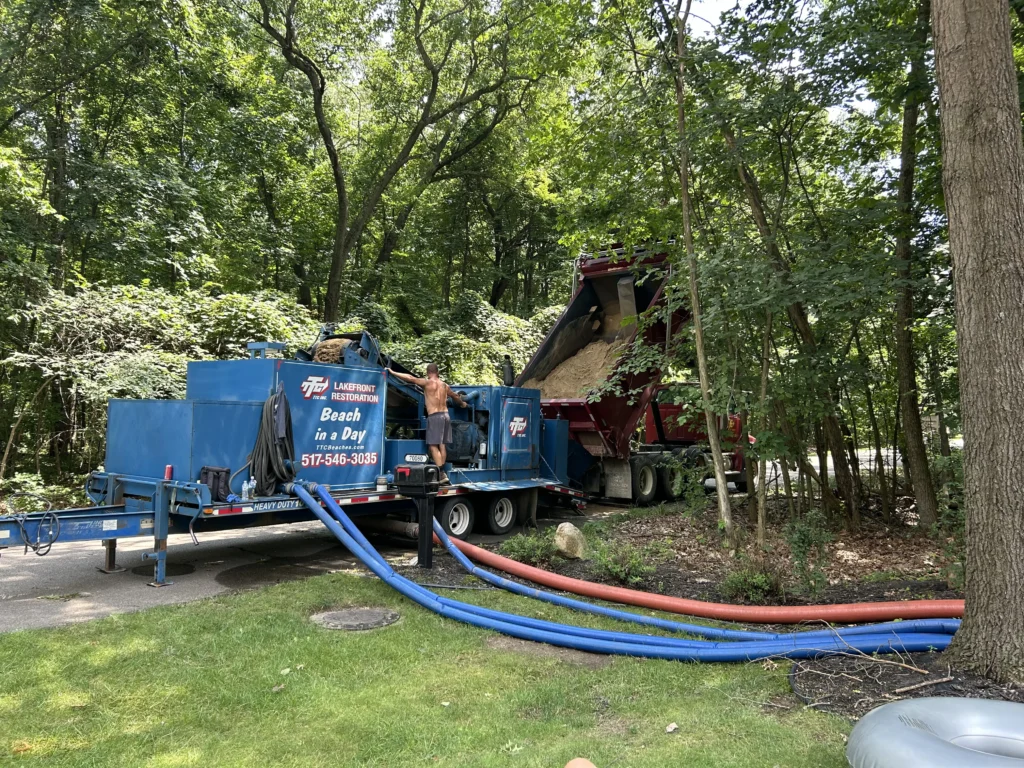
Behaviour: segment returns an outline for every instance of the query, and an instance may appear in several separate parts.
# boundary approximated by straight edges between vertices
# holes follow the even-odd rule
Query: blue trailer
[[[126,537],[153,536],[155,548],[143,556],[154,561],[154,586],[166,585],[166,541],[170,533],[190,533],[196,543],[203,532],[317,519],[300,500],[271,483],[268,492],[249,494],[252,461],[260,430],[280,429],[287,411],[293,452],[287,464],[298,481],[320,484],[351,516],[372,515],[419,521],[424,538],[429,529],[415,500],[398,492],[394,476],[395,466],[428,464],[423,393],[389,374],[388,366],[404,371],[382,354],[375,339],[366,332],[332,337],[346,344],[338,364],[276,358],[267,354],[283,345],[271,343],[250,344],[250,359],[189,363],[185,400],[113,400],[109,403],[105,464],[87,477],[86,492],[95,507],[0,517],[0,548],[25,545],[42,553],[58,542],[100,540],[107,549],[103,571],[116,572],[116,541]],[[476,528],[499,535],[535,516],[540,491],[579,501],[586,495],[567,486],[568,424],[541,418],[539,391],[514,386],[454,386],[469,404],[468,409],[450,408],[454,441],[449,447],[451,485],[438,488],[434,512],[447,533],[461,538]]]

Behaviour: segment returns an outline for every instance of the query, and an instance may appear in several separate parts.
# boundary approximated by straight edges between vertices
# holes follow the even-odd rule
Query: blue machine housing
[[[396,464],[430,461],[424,438],[426,416],[421,395],[380,369],[266,359],[190,362],[187,375],[187,398],[183,401],[110,401],[105,471],[120,475],[162,477],[168,464],[174,479],[197,482],[204,466],[228,467],[233,473],[244,466],[256,438],[264,399],[281,387],[290,403],[298,477],[338,490],[372,488],[377,477],[391,471]],[[466,426],[473,434],[474,454],[454,459],[452,481],[458,483],[528,480],[564,481],[567,433],[564,422],[553,422],[545,430],[537,390],[496,386],[453,387],[465,395],[469,408],[451,407],[449,412],[455,428]],[[247,473],[236,475],[230,489],[240,495]],[[161,440],[140,440],[141,435],[161,435]]]
[[[255,445],[267,397],[282,391],[289,404],[293,431],[297,480],[323,485],[352,514],[416,516],[415,504],[391,489],[381,491],[381,481],[399,464],[431,461],[425,441],[426,416],[422,391],[388,374],[389,362],[368,333],[348,335],[341,365],[263,357],[261,352],[281,345],[257,343],[250,360],[190,362],[185,400],[111,400],[108,409],[107,443],[104,469],[90,474],[85,490],[97,507],[57,511],[61,524],[40,513],[17,521],[0,517],[0,548],[23,539],[101,540],[108,544],[108,566],[112,568],[115,539],[152,534],[155,550],[145,556],[155,561],[155,584],[163,585],[167,534],[310,520],[313,516],[296,497],[284,494],[241,501],[249,454]],[[449,446],[451,486],[441,489],[439,497],[544,489],[580,499],[585,495],[567,487],[568,422],[542,419],[539,391],[511,386],[453,386],[468,402],[468,408],[451,407],[448,411],[461,440]],[[227,468],[231,475],[232,502],[214,502],[209,488],[199,481],[203,467]]]

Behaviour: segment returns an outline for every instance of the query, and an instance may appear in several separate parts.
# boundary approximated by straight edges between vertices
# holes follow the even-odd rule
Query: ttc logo
[[[329,386],[329,379],[325,376],[313,376],[311,375],[304,380],[300,386],[304,399],[322,399]]]
[[[527,419],[524,417],[514,417],[509,424],[509,430],[512,437],[518,437],[525,434],[527,427]]]

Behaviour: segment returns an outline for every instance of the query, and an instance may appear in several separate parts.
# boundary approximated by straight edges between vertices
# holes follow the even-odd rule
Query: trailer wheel
[[[475,517],[472,503],[465,496],[453,496],[445,501],[437,515],[438,519],[446,533],[450,536],[462,539],[472,531]]]
[[[496,535],[503,535],[509,532],[517,522],[520,505],[516,496],[508,495],[499,493],[491,496],[488,501],[486,520],[487,532]]]
[[[650,459],[644,456],[636,456],[631,460],[632,488],[635,503],[642,506],[650,504],[655,498],[658,485],[656,467]]]

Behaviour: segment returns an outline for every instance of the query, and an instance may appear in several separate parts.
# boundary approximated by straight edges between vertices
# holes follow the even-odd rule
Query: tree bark
[[[759,421],[759,431],[764,431],[768,423],[768,411],[767,407],[772,327],[773,322],[772,313],[767,311],[762,341],[761,367],[759,401],[760,414]],[[757,499],[757,543],[759,550],[763,550],[766,543],[766,518],[767,490],[765,482],[766,478],[766,457],[764,451],[759,450],[758,462]]]
[[[885,467],[881,436],[875,411],[870,383],[865,382],[865,398],[875,451],[875,471],[878,478],[883,520],[887,523],[891,521],[891,503]],[[855,332],[854,339],[858,355],[866,366],[868,362],[860,343],[859,334]]]
[[[686,71],[685,66],[686,44],[686,26],[691,0],[687,0],[685,11],[681,16],[676,9],[675,21],[676,56],[675,89],[677,108],[678,152],[678,172],[681,191],[682,214],[684,241],[689,273],[689,288],[699,379],[715,478],[719,517],[731,546],[736,547],[736,533],[733,521],[717,421],[711,405],[710,381],[705,350],[695,249],[692,232],[688,142],[686,120]]]
[[[956,284],[956,311],[964,450],[966,524],[965,617],[948,653],[961,666],[1003,681],[1024,682],[1024,519],[1014,478],[1024,476],[1024,452],[1019,437],[1024,429],[1024,301],[1024,163],[1019,96],[1011,42],[1010,19],[1006,0],[934,0],[932,13],[940,103],[944,192],[949,221],[950,247]]]
[[[900,402],[910,477],[914,488],[920,525],[931,527],[937,522],[937,498],[931,476],[921,423],[912,330],[914,320],[912,272],[913,252],[912,238],[918,226],[913,206],[917,143],[917,127],[920,103],[926,94],[925,56],[927,49],[929,0],[919,0],[903,117],[899,180],[897,198],[896,258],[899,287],[896,304],[895,345],[901,397]]]

